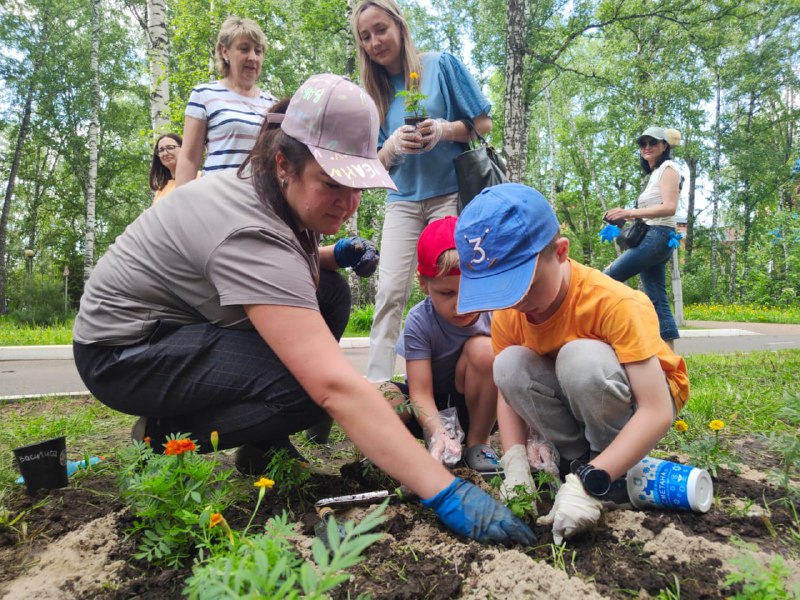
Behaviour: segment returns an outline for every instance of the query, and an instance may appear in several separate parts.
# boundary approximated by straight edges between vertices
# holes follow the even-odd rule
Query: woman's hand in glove
[[[449,486],[431,498],[421,501],[424,506],[432,508],[447,527],[456,533],[484,543],[519,544],[530,546],[536,543],[536,537],[532,530],[513,514],[509,509],[474,485],[456,477]]]
[[[417,129],[422,135],[424,146],[423,151],[427,152],[431,150],[442,140],[447,140],[451,139],[451,134],[452,123],[442,119],[427,119],[418,125]]]
[[[340,239],[334,246],[334,258],[338,266],[343,268],[348,267],[352,267],[355,273],[361,277],[367,277],[375,271],[378,265],[379,259],[379,254],[375,243],[369,240],[356,236]]]
[[[403,125],[395,130],[385,142],[382,148],[382,155],[381,160],[387,168],[398,163],[404,154],[419,154],[425,151],[425,142],[422,134],[416,127],[409,125]]]
[[[573,474],[569,474],[557,493],[553,507],[548,515],[540,517],[537,521],[537,525],[552,525],[553,538],[556,545],[562,544],[564,539],[593,527],[599,520],[602,513],[602,504],[600,500],[587,494],[579,478]]]

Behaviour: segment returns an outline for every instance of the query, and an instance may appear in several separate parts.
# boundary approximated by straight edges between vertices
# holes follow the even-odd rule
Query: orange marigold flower
[[[259,480],[254,483],[255,487],[272,489],[275,483],[272,479],[270,479],[262,476]]]
[[[674,427],[678,432],[683,432],[687,431],[689,427],[687,423],[683,420],[678,420],[674,423]]]
[[[212,528],[218,525],[224,521],[224,518],[221,513],[213,513],[210,518],[209,527],[210,528]]]
[[[164,454],[169,455],[180,455],[186,452],[194,451],[196,449],[196,445],[189,438],[182,438],[184,439],[168,440],[165,446],[165,450]]]
[[[725,423],[721,420],[716,419],[711,421],[710,422],[708,426],[712,431],[718,431],[724,428],[725,427]]]
[[[143,443],[149,445],[151,444],[151,440],[150,436],[147,436],[143,438]]]

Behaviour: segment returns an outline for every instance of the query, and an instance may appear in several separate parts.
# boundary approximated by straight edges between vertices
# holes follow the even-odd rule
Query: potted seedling
[[[403,91],[397,92],[396,96],[403,97],[406,111],[406,115],[404,121],[406,125],[411,125],[415,127],[420,123],[428,118],[427,111],[422,102],[428,96],[421,93],[419,75],[415,72],[411,72],[409,76],[409,88]]]

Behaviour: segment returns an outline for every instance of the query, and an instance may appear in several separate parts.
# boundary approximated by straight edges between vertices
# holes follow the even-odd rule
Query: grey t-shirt
[[[221,327],[253,329],[241,305],[266,304],[292,306],[318,310],[315,281],[319,273],[318,236],[312,236],[313,252],[307,253],[289,227],[256,194],[250,178],[240,179],[234,169],[187,183],[147,210],[128,226],[98,262],[85,287],[73,333],[73,340],[83,344],[127,345],[141,342],[151,334],[160,320],[181,324],[208,322]]]
[[[469,338],[481,335],[486,336],[491,336],[491,313],[481,313],[477,321],[472,325],[465,327],[459,327],[451,324],[437,314],[428,295],[424,300],[412,307],[406,318],[404,331],[399,338],[396,347],[396,352],[407,360],[415,360],[428,359],[435,361],[446,357],[460,350],[464,344]]]

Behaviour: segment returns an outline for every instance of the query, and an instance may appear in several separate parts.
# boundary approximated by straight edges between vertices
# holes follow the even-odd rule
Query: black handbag
[[[617,238],[617,242],[620,247],[624,249],[637,247],[646,234],[649,226],[641,218],[637,218],[632,221],[627,222],[624,227],[620,230],[620,234]]]
[[[470,201],[485,188],[495,185],[508,182],[505,163],[494,148],[478,133],[470,119],[461,120],[467,127],[470,133],[470,142],[467,150],[453,159],[458,183],[458,206],[457,210],[459,214]]]

